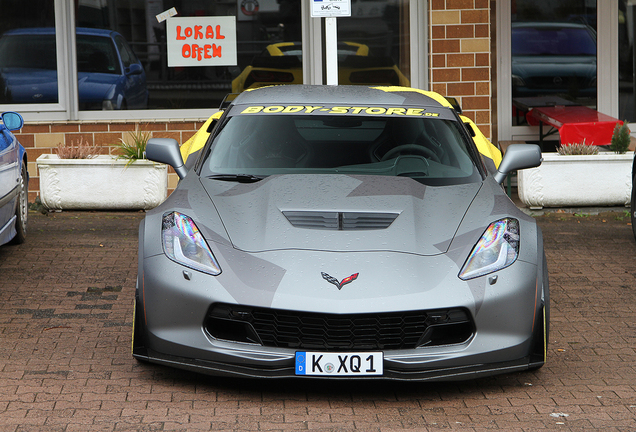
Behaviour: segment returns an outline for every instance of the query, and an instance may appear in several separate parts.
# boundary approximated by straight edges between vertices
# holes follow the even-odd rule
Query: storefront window
[[[2,12],[0,16],[0,104],[38,104],[55,103],[59,102],[58,93],[57,66],[53,2],[49,0],[33,0],[29,3],[29,7],[24,7],[23,2],[12,0],[2,1]]]
[[[619,32],[619,115],[620,119],[630,122],[636,121],[636,97],[635,93],[636,85],[636,78],[634,72],[634,63],[636,56],[634,55],[635,45],[634,37],[636,34],[635,26],[636,22],[636,6],[631,1],[619,0],[618,26]]]
[[[409,13],[408,0],[352,0],[351,7],[351,17],[338,20],[338,83],[344,85],[392,85],[409,86],[410,79],[409,34]]]
[[[86,1],[79,0],[79,6],[76,10],[79,96],[81,110],[110,109],[146,109],[216,108],[228,93],[273,84],[302,84],[302,60],[300,54],[301,0],[233,0],[221,1],[199,0],[118,0]],[[179,17],[236,16],[237,65],[220,66],[168,67],[166,41],[166,23],[157,21],[156,16],[174,7]],[[105,46],[98,43],[98,38],[109,40],[111,47],[104,53]],[[114,30],[116,34],[104,30]],[[111,63],[106,64],[106,56]]]
[[[555,105],[583,105],[595,109],[597,105],[597,81],[596,0],[512,0],[511,40],[513,125],[527,124],[527,111],[533,107]]]

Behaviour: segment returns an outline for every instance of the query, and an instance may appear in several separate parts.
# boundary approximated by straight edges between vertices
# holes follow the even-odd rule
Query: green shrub
[[[613,135],[611,140],[610,149],[611,150],[618,154],[624,154],[628,149],[630,142],[631,137],[630,135],[630,131],[627,125],[627,120],[621,125],[617,123],[614,130]]]
[[[147,142],[151,136],[151,132],[147,131],[143,131],[137,129],[128,133],[128,139],[126,140],[120,138],[120,143],[115,144],[119,150],[120,154],[118,155],[118,159],[128,159],[127,166],[139,159],[145,159],[145,151]]]

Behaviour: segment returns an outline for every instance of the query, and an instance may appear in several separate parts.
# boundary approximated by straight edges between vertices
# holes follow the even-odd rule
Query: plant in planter
[[[120,155],[98,155],[98,147],[89,145],[82,140],[76,145],[59,145],[57,154],[46,154],[38,157],[37,162],[40,178],[40,199],[43,206],[49,209],[70,210],[127,210],[150,209],[160,204],[167,196],[167,166],[144,159],[144,151],[132,151],[133,148],[144,149],[149,133],[136,130],[128,134],[132,139],[117,144]]]
[[[557,149],[557,153],[560,155],[595,155],[599,153],[599,147],[594,145],[589,145],[585,144],[585,138],[582,143],[578,143],[564,144],[560,145]]]
[[[129,165],[137,160],[146,159],[145,154],[146,145],[151,136],[151,133],[146,131],[145,132],[135,128],[135,131],[128,133],[128,141],[121,138],[117,146],[120,152],[118,159],[125,159],[129,162],[125,165]]]
[[[629,205],[631,198],[631,172],[633,155],[602,151],[597,147],[581,143],[561,145],[556,153],[543,153],[543,162],[539,167],[518,171],[518,192],[520,200],[532,209],[539,209],[545,207],[606,206]],[[629,146],[629,131],[627,143]]]
[[[629,128],[627,125],[627,121],[624,121],[622,125],[617,123],[614,130],[611,140],[610,149],[611,150],[618,154],[624,154],[628,149],[630,142],[631,137]]]
[[[56,150],[56,153],[60,159],[88,159],[93,158],[99,154],[97,146],[89,144],[87,140],[85,143],[83,136],[79,140],[76,144],[72,139],[69,146],[63,143],[59,143]]]

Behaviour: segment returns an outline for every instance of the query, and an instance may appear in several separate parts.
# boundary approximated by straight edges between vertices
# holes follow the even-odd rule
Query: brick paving
[[[137,227],[144,213],[62,212],[46,216],[31,212],[27,244],[0,247],[0,431],[146,431],[279,430],[389,431],[406,429],[423,431],[452,430],[575,430],[636,431],[636,246],[624,211],[589,216],[553,212],[536,218],[544,231],[552,291],[552,320],[548,364],[539,371],[510,374],[460,383],[346,382],[294,380],[275,381],[217,378],[136,362],[130,355],[133,301],[137,255]]]

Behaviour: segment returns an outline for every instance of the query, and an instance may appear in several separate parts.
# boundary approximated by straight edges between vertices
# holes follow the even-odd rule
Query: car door
[[[6,129],[4,125],[0,125],[0,227],[1,229],[14,214],[14,197],[12,193],[17,186],[19,165],[18,160],[18,148],[17,141],[11,132]]]

